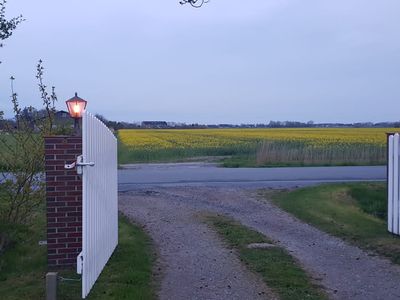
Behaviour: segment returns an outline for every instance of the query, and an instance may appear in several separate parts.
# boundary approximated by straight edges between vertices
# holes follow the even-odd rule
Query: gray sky
[[[400,1],[396,0],[241,0],[212,0],[200,9],[179,5],[177,0],[116,0],[112,1],[76,0],[63,1],[45,0],[8,0],[8,16],[23,14],[27,21],[23,23],[0,51],[0,109],[9,112],[9,78],[12,74],[16,78],[15,87],[22,105],[39,106],[40,102],[35,75],[35,65],[42,58],[46,67],[45,80],[49,86],[55,85],[59,99],[58,108],[65,109],[64,101],[76,92],[87,101],[90,112],[102,114],[110,119],[130,121],[153,120],[210,123],[253,123],[274,120],[291,120],[324,122],[391,121],[400,120]]]

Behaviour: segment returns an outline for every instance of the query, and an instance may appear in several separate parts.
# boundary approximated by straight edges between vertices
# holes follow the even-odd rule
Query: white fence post
[[[399,133],[389,135],[388,140],[388,231],[394,234],[400,235],[400,204],[399,181],[399,144],[400,142]]]
[[[82,252],[81,259],[83,259],[82,270],[82,299],[87,296],[118,243],[118,217],[117,182],[117,141],[113,133],[98,119],[86,111],[83,116],[82,137],[83,146],[82,165],[89,164],[82,167],[83,173],[82,244]]]

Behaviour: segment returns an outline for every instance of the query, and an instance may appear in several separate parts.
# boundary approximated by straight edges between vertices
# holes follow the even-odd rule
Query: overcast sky
[[[15,88],[23,105],[41,106],[35,76],[35,67],[39,59],[44,60],[46,84],[54,85],[59,99],[58,108],[65,109],[65,100],[73,96],[75,91],[88,102],[88,111],[102,114],[109,119],[130,121],[155,120],[208,123],[264,123],[270,120],[290,120],[323,122],[390,121],[400,120],[400,1],[396,0],[212,0],[200,9],[179,5],[178,0],[95,0],[73,0],[65,1],[43,0],[8,0],[8,17],[22,13],[26,19],[0,50],[0,109],[10,113],[9,94],[9,76],[15,76]]]

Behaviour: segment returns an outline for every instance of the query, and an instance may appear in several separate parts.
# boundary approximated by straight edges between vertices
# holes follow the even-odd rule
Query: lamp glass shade
[[[82,118],[82,114],[84,111],[86,107],[87,101],[84,100],[76,96],[66,101],[67,106],[69,113],[72,118]]]

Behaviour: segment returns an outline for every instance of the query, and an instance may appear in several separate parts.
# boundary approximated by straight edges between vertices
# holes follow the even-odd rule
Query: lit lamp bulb
[[[73,108],[73,110],[74,114],[79,115],[80,115],[80,107],[76,102]]]

